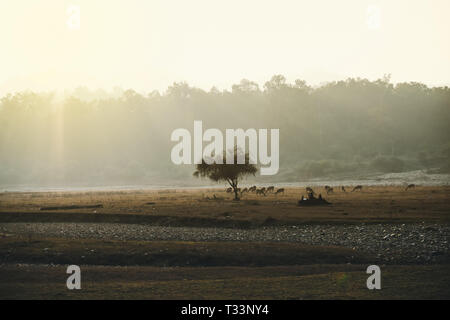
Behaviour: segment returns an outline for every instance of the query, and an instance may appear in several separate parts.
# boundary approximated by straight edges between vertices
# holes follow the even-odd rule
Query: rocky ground
[[[307,225],[284,227],[272,227],[244,230],[238,229],[175,227],[163,227],[132,224],[92,223],[2,223],[0,227],[0,236],[6,236],[16,234],[32,237],[59,237],[73,239],[88,238],[110,240],[166,240],[189,241],[277,241],[298,242],[313,245],[327,245],[348,247],[377,256],[377,262],[416,264],[448,262],[450,253],[449,246],[450,226],[445,224],[429,224],[425,223],[413,224],[371,224],[349,225]]]

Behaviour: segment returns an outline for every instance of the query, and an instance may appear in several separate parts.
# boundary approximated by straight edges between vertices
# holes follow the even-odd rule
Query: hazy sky
[[[215,85],[220,88],[227,88],[245,78],[262,83],[275,74],[283,74],[291,81],[297,78],[306,80],[312,84],[349,77],[366,77],[372,80],[391,72],[393,81],[418,81],[433,85],[450,85],[450,0],[328,0],[279,0],[275,1],[253,0],[179,0],[38,0],[0,0],[0,93],[28,88],[38,90],[73,88],[80,85],[109,89],[115,85],[147,92],[153,89],[164,90],[175,81],[186,81],[192,85],[207,89]],[[75,9],[71,10],[71,6],[80,6],[80,24],[78,29]]]

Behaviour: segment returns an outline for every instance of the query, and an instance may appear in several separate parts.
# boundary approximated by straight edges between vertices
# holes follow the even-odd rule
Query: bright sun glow
[[[381,28],[381,10],[378,6],[374,5],[370,5],[367,9],[367,25],[369,29],[373,30],[377,30]]]
[[[111,90],[115,86],[148,92],[154,89],[164,90],[175,81],[186,81],[190,84],[208,90],[213,86],[223,89],[246,78],[262,84],[275,74],[282,74],[292,81],[299,78],[313,84],[350,77],[363,77],[374,80],[390,72],[393,81],[417,81],[432,85],[448,85],[450,66],[450,20],[447,16],[450,11],[450,0],[349,0],[343,1],[282,0],[278,1],[242,0],[219,1],[215,0],[178,1],[174,0],[117,0],[44,0],[40,1],[18,0],[0,2],[0,36],[2,43],[0,66],[0,94],[29,88],[37,90],[72,89],[80,85]]]

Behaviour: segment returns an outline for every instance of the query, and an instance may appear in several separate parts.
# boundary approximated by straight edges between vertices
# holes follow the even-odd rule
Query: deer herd
[[[241,196],[245,193],[253,193],[259,195],[266,196],[270,194],[277,195],[285,192],[285,188],[275,188],[275,186],[264,187],[258,188],[256,185],[251,187],[246,187],[242,189],[240,188],[236,189]],[[339,190],[344,193],[348,192],[347,191],[344,185],[339,188],[337,187],[332,187],[325,184],[324,188],[327,195],[334,193],[335,188]],[[313,196],[317,193],[310,187],[306,187],[306,193]],[[363,187],[362,185],[357,185],[349,192],[362,191]],[[415,184],[410,184],[406,187],[405,191],[416,187]],[[226,193],[233,193],[233,189],[230,187],[226,189]]]
[[[266,196],[269,194],[273,194],[277,195],[283,193],[284,193],[285,189],[283,188],[279,188],[275,190],[275,187],[273,186],[259,188],[258,189],[256,185],[251,187],[247,187],[243,189],[239,188],[237,190],[241,195],[245,193],[254,193],[257,195],[261,195]],[[228,193],[232,193],[233,189],[230,187],[226,189],[227,194]]]
[[[277,195],[283,193],[284,195],[285,189],[283,188],[277,188],[276,190],[274,186],[264,187],[259,188],[256,186],[251,186],[253,187],[238,188],[237,190],[241,195],[245,193],[254,193],[257,195],[267,196],[268,194],[272,194]],[[334,193],[334,188],[327,185],[324,188],[327,194]],[[306,187],[306,190],[307,194],[311,194],[313,195],[315,194],[314,190],[310,187]],[[361,191],[362,189],[362,185],[356,185],[351,192],[357,191]],[[233,193],[233,189],[230,187],[226,189],[227,194],[228,193]],[[341,187],[342,192],[346,192],[346,190],[344,186]]]

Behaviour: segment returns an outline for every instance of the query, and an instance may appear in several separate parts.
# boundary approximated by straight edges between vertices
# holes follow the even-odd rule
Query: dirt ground
[[[448,255],[448,225],[450,221],[450,186],[430,187],[420,186],[407,191],[401,186],[363,187],[362,191],[344,192],[339,188],[329,195],[323,188],[313,188],[330,202],[331,206],[299,207],[296,202],[306,193],[305,188],[285,188],[285,194],[263,196],[244,193],[239,201],[234,201],[224,188],[80,192],[54,192],[0,193],[0,222],[6,231],[0,234],[0,299],[450,299],[449,265],[446,259]],[[389,251],[407,253],[410,247],[418,250],[412,242],[420,243],[426,252],[419,253],[433,258],[425,261],[422,256],[407,265],[394,261],[389,264],[379,264],[382,271],[382,290],[368,290],[366,286],[366,267],[379,260],[375,256],[354,247],[359,241],[362,249],[376,239],[382,253]],[[266,241],[205,241],[211,229],[226,238],[231,234],[237,239],[242,237],[241,230],[259,233],[269,227],[271,233],[285,232],[284,225],[292,226],[290,230],[312,231],[295,236],[309,238],[313,244]],[[82,272],[82,290],[71,291],[66,288],[66,269],[69,264],[81,265]],[[190,234],[195,229],[201,240],[172,239],[168,241],[148,240],[153,232],[171,232],[175,234]],[[324,243],[322,227],[338,232],[329,232],[332,239],[341,237],[338,247]],[[144,232],[142,241],[123,239],[125,230]],[[40,210],[45,207],[87,206],[103,205],[99,208]],[[69,232],[76,224],[78,228],[84,228],[78,237]],[[376,237],[362,237],[371,230],[366,224],[372,224]],[[59,231],[50,236],[44,225]],[[161,226],[147,229],[143,225]],[[304,229],[296,229],[296,225],[305,225]]]

